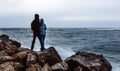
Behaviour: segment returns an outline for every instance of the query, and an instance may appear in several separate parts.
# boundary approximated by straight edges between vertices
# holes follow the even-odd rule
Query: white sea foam
[[[72,55],[76,53],[71,50],[72,49],[67,49],[66,47],[66,49],[59,47],[55,47],[55,48],[63,60],[64,60],[68,57],[72,56]]]
[[[112,63],[114,62],[110,63],[112,64],[112,71],[120,71],[120,64],[116,63]]]

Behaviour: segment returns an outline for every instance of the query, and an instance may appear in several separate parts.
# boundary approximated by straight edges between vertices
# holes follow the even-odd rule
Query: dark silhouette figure
[[[35,18],[32,22],[31,24],[31,28],[33,32],[33,39],[31,47],[31,50],[33,50],[35,41],[36,39],[37,36],[38,38],[41,43],[40,37],[41,39],[40,34],[40,28],[41,24],[39,19],[39,15],[37,14],[35,14]]]
[[[41,45],[41,51],[45,50],[44,43],[45,38],[46,34],[46,28],[47,30],[45,23],[44,25],[44,20],[43,19],[39,20],[39,15],[37,14],[35,14],[35,18],[32,22],[31,24],[31,28],[33,32],[33,39],[31,47],[31,50],[33,50],[35,41],[37,36],[39,40]]]
[[[41,24],[40,29],[40,33],[41,39],[40,37],[41,45],[41,50],[42,50],[46,49],[44,47],[44,42],[46,34],[47,27],[46,26],[43,19],[41,19]]]

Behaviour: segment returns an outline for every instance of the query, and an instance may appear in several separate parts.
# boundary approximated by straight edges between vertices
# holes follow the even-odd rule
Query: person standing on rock
[[[41,39],[40,32],[40,28],[41,24],[39,19],[39,15],[37,14],[35,14],[35,18],[32,22],[31,24],[31,28],[33,32],[33,39],[31,47],[31,50],[33,50],[35,41],[36,39],[37,36],[38,38],[41,43],[40,37]]]
[[[40,37],[41,43],[41,51],[45,49],[44,45],[44,41],[46,36],[46,32],[47,28],[44,22],[44,20],[45,19],[41,18],[41,24],[40,29],[40,33],[41,39]]]

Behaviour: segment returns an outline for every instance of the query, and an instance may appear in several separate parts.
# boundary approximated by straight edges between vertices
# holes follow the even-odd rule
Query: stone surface
[[[69,57],[65,60],[63,61],[57,52],[54,47],[51,47],[38,53],[30,50],[31,49],[26,48],[22,48],[20,43],[16,41],[9,38],[9,36],[5,35],[1,35],[0,38],[0,71],[111,71],[112,68],[110,64],[103,56],[104,55],[97,55],[92,53],[82,52],[78,52],[74,55],[70,57]]]
[[[4,34],[2,35],[0,35],[0,39],[2,40],[6,40],[5,41],[9,39],[9,36]]]
[[[81,71],[93,71],[91,70],[98,71],[111,71],[112,68],[109,62],[101,55],[97,55],[92,53],[82,52],[77,52],[76,54],[72,56],[67,58],[66,61],[70,67],[71,69],[69,70],[75,70],[73,69],[79,66],[83,68],[83,70]]]
[[[39,64],[36,64],[32,65],[25,69],[27,70],[24,71],[41,71],[41,66]]]
[[[14,57],[16,59],[21,60],[25,59],[27,56],[27,54],[31,51],[23,51],[19,52],[11,56]]]
[[[0,56],[0,63],[7,62],[5,61],[10,61],[14,60],[14,58],[10,56]]]
[[[47,64],[51,66],[62,61],[59,55],[55,49],[56,48],[51,47],[46,50],[42,51],[39,55],[39,64],[43,65],[42,66],[47,63],[49,63]]]
[[[18,48],[22,47],[21,46],[21,43],[18,42],[11,39],[9,39],[9,41],[13,47]]]
[[[27,64],[26,62],[27,66],[30,66],[32,64],[36,64],[37,62],[37,58],[36,54],[32,53],[28,53],[27,58],[27,62],[26,60]]]
[[[54,64],[56,65],[51,66],[52,71],[68,71],[69,68],[67,63],[65,62],[61,62],[59,63]]]
[[[45,64],[41,70],[42,71],[52,71],[49,65],[47,64]]]
[[[8,54],[3,50],[1,51],[0,52],[0,56],[7,56]]]
[[[24,65],[18,62],[12,62],[12,66],[14,67],[15,71],[24,71],[25,67]]]
[[[0,71],[15,71],[14,67],[12,66],[11,62],[6,62],[0,65]]]
[[[83,68],[79,66],[73,69],[75,70],[72,71],[83,71]]]

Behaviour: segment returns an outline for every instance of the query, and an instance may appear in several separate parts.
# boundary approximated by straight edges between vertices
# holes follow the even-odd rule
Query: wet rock
[[[22,64],[18,62],[12,62],[12,66],[14,67],[15,71],[24,71],[25,70],[25,66]]]
[[[17,52],[16,48],[15,48],[9,44],[10,45],[6,45],[4,50],[8,55],[12,55],[16,53]]]
[[[17,62],[6,62],[0,65],[0,71],[23,71],[24,67],[23,65]]]
[[[14,46],[12,47],[19,48],[21,47],[21,43],[18,42],[11,39],[9,39],[9,41],[11,44],[12,45]]]
[[[25,64],[26,66],[26,62],[27,54],[31,51],[23,51],[19,52],[11,56],[15,59],[15,61],[22,63],[24,65]]]
[[[79,66],[77,67],[72,71],[83,71],[83,68]]]
[[[56,48],[51,47],[43,51],[38,55],[39,59],[39,64],[42,66],[44,66],[44,64],[49,63],[47,64],[51,66],[62,61],[59,55],[55,49]]]
[[[0,65],[0,71],[15,71],[14,67],[12,66],[11,62],[6,62]]]
[[[0,71],[111,71],[112,68],[110,64],[103,56],[104,55],[98,55],[91,53],[82,52],[78,52],[74,55],[70,57],[69,57],[64,61],[62,61],[59,55],[55,49],[54,47],[51,47],[45,50],[44,50],[38,54],[39,53],[29,50],[31,49],[21,47],[21,44],[18,42],[14,40],[8,38],[10,37],[6,35],[1,35],[0,38]]]
[[[30,66],[32,64],[36,64],[37,62],[37,58],[36,54],[32,53],[28,53],[27,57],[27,61],[26,62],[27,66]]]
[[[4,44],[3,46],[1,39],[0,42],[0,50],[3,50],[4,48]]]
[[[8,40],[9,38],[9,36],[4,34],[0,36],[0,40]]]
[[[27,70],[24,71],[41,71],[41,66],[38,64],[34,64],[32,65],[25,69]]]
[[[30,49],[21,47],[22,48],[17,48],[18,52],[26,51],[31,52],[32,52]]]
[[[15,59],[13,57],[9,56],[0,56],[0,63],[2,63],[8,61],[13,61]]]
[[[52,71],[49,65],[47,64],[45,64],[41,70],[42,71]]]
[[[3,50],[1,51],[0,52],[0,56],[7,56],[8,54]]]
[[[112,69],[110,64],[102,55],[98,55],[91,53],[81,52],[77,52],[76,55],[74,55],[70,57],[65,60],[67,62],[71,69],[71,71],[75,70],[73,69],[79,66],[83,68],[83,70],[81,71],[94,71],[92,70],[97,71],[111,71],[111,69]]]
[[[52,71],[68,71],[69,68],[67,63],[65,62],[61,62],[56,64],[52,66],[51,67]]]

